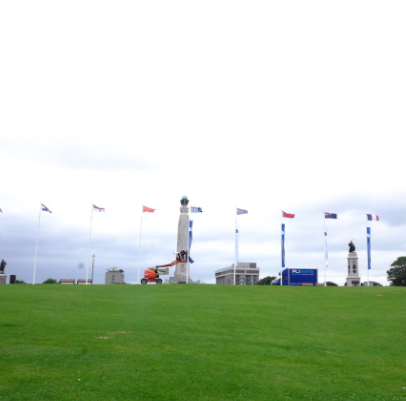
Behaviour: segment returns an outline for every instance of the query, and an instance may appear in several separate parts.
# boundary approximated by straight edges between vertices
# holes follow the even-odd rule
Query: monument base
[[[346,279],[346,285],[349,286],[360,286],[361,284],[361,278],[359,277],[351,277]]]
[[[358,261],[358,257],[356,252],[350,252],[347,259],[348,261],[348,275],[346,279],[346,285],[349,286],[360,286],[361,284],[361,279],[359,276]]]
[[[175,273],[174,275],[177,279],[179,284],[184,283],[186,283],[187,279],[187,267],[188,269],[187,263],[178,263],[176,264]]]
[[[188,278],[188,264],[183,262],[181,262],[176,264],[175,273],[174,272],[174,277],[170,277],[169,280],[170,283],[175,283],[182,284],[193,283],[193,280],[191,280],[190,275]]]
[[[7,275],[3,273],[1,274],[0,275],[0,284],[6,284],[7,279]]]

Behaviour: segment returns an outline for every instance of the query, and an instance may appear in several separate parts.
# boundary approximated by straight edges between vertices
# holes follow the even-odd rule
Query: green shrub
[[[49,278],[42,283],[43,284],[58,284],[58,281],[55,279]]]

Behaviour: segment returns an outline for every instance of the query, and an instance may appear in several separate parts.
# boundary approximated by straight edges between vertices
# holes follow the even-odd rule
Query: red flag
[[[97,210],[99,212],[105,212],[105,208],[102,208],[97,206],[93,204],[92,207],[93,210]]]
[[[287,213],[282,210],[282,217],[285,218],[294,218],[295,216],[295,214],[293,214]]]
[[[143,206],[143,212],[146,212],[153,213],[156,209],[151,208],[146,206]]]

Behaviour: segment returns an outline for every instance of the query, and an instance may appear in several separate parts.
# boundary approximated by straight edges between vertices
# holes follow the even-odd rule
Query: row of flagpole
[[[89,230],[88,251],[88,255],[89,259],[86,268],[86,286],[89,282],[89,269],[92,262],[94,260],[92,256],[91,247],[92,222],[93,220],[93,211],[101,212],[105,212],[105,208],[101,208],[93,204],[92,203],[91,207]],[[35,254],[34,260],[33,279],[33,284],[35,284],[37,257],[39,237],[41,214],[42,211],[46,211],[52,213],[50,209],[48,208],[41,202],[40,204],[40,208],[38,224],[37,236]],[[157,209],[155,209],[142,205],[141,217],[140,232],[139,244],[138,267],[138,281],[139,283],[140,263],[141,244],[142,222],[142,217],[144,212],[153,212]],[[93,283],[93,273],[92,275],[92,285]],[[0,211],[2,213],[1,208]]]
[[[105,208],[101,208],[93,204],[92,203],[91,207],[89,230],[88,251],[88,255],[89,259],[86,268],[86,284],[90,283],[89,282],[89,269],[93,259],[91,251],[91,237],[92,231],[93,211],[95,210],[98,212],[105,212]],[[41,211],[46,211],[52,213],[50,209],[48,208],[41,202],[40,207],[38,223],[37,236],[36,244],[34,261],[33,278],[33,284],[35,284],[37,257],[39,238],[41,215]],[[139,283],[140,260],[141,244],[142,222],[142,216],[144,212],[153,212],[157,209],[150,208],[143,205],[141,213],[140,236],[139,243],[138,268],[138,281]],[[92,275],[92,284],[93,282],[93,273]],[[1,208],[0,210],[1,214],[2,212]]]
[[[38,224],[36,244],[34,261],[33,276],[33,281],[32,283],[34,286],[36,277],[37,258],[39,239],[40,228],[41,216],[42,211],[45,211],[51,213],[53,212],[40,201],[40,206]],[[91,251],[91,241],[92,225],[93,211],[96,210],[99,212],[105,212],[105,209],[92,204],[91,207],[90,221],[89,232],[88,251],[89,255],[89,261],[86,268],[86,285],[89,282],[88,277],[89,268],[91,263],[92,258]],[[93,281],[93,272],[92,274],[92,283]]]
[[[366,226],[367,248],[368,265],[367,272],[367,281],[369,287],[369,271],[371,268],[371,227],[368,226],[368,221],[380,221],[379,216],[371,214],[366,214]],[[328,255],[327,232],[326,219],[337,219],[338,215],[335,213],[323,212],[324,228],[324,284],[326,287],[326,273],[328,266]],[[285,224],[282,223],[282,218],[293,218],[296,216],[293,214],[285,213],[282,209],[281,219],[281,226],[282,230],[281,241],[281,253],[282,265],[281,272],[280,285],[282,285],[283,277],[283,270],[285,266],[285,251],[284,247],[285,235]]]
[[[280,285],[283,285],[283,270],[285,267],[285,225],[282,218],[295,218],[295,214],[287,213],[281,210],[281,274]],[[236,270],[239,260],[239,245],[238,240],[239,230],[237,220],[237,215],[249,214],[246,209],[235,208],[235,253],[234,276],[234,286],[236,283]],[[368,221],[379,221],[379,216],[370,214],[366,214],[367,255],[368,257],[367,281],[369,286],[369,271],[371,268],[371,227],[368,226]],[[326,219],[337,219],[338,215],[335,213],[323,212],[324,217],[324,285],[326,285],[326,271],[328,267],[328,252]],[[86,269],[86,284],[88,284],[88,273],[92,258],[91,251],[91,239],[92,229],[93,211],[101,212],[105,212],[105,209],[92,204],[91,209],[89,231],[89,240],[88,244],[89,262]],[[40,205],[37,234],[34,262],[33,277],[33,285],[35,283],[39,237],[41,216],[42,210],[51,213],[53,212],[41,202]],[[155,209],[142,205],[140,224],[139,246],[138,257],[138,283],[140,280],[140,265],[142,236],[142,230],[143,212],[154,213]],[[191,206],[191,213],[202,213],[202,208]],[[189,254],[190,252],[190,241],[189,243]],[[192,229],[190,224],[189,231]],[[0,207],[0,213],[3,213],[1,209]],[[92,278],[93,281],[93,273]]]
[[[92,229],[93,213],[94,211],[101,212],[105,212],[105,208],[101,208],[93,204],[92,203],[91,208],[89,229],[88,252],[88,262],[86,266],[86,284],[90,283],[89,282],[89,269],[92,264],[92,284],[93,282],[93,276],[94,256],[91,251],[91,239]],[[40,203],[39,216],[38,220],[37,235],[36,243],[34,260],[33,277],[33,284],[35,284],[36,275],[37,259],[39,239],[41,216],[42,210],[51,213],[53,212],[41,202]],[[141,254],[142,232],[142,221],[143,213],[147,212],[152,213],[157,209],[155,209],[142,205],[139,243],[138,262],[138,283],[140,279],[140,258]],[[191,207],[191,213],[202,213],[202,208],[200,207]],[[189,251],[190,253],[191,237],[191,232],[189,235]],[[191,224],[189,226],[189,232],[190,232],[191,228]],[[0,207],[0,213],[4,213],[3,212]]]

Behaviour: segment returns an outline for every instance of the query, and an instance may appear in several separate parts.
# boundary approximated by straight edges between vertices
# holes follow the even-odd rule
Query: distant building
[[[90,279],[77,279],[77,284],[92,284],[92,280]]]
[[[105,284],[124,284],[124,271],[121,269],[116,268],[118,267],[113,267],[111,268],[106,270],[105,279]]]
[[[238,263],[238,264],[235,270],[236,285],[256,285],[259,279],[260,269],[256,267],[256,263]],[[234,284],[234,263],[232,266],[217,270],[215,271],[216,284]]]

